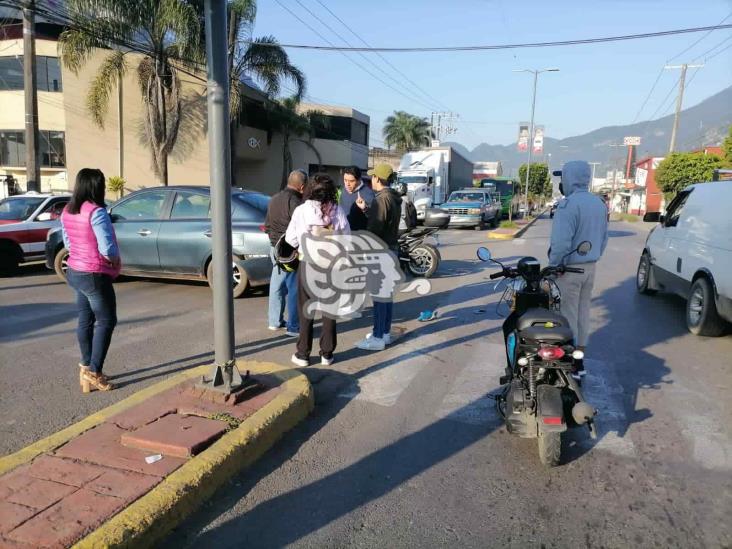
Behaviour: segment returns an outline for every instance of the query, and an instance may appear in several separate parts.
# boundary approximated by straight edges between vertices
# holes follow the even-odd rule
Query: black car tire
[[[555,467],[560,464],[561,456],[561,432],[539,432],[538,434],[538,451],[540,460],[542,464],[548,467]]]
[[[486,229],[486,222],[483,216],[481,218],[478,225],[475,226],[475,230],[477,230],[482,231]]]
[[[232,276],[234,277],[233,296],[235,298],[239,298],[245,293],[249,286],[248,275],[246,271],[239,260],[234,257],[233,262]],[[210,287],[213,288],[213,262],[210,261],[207,268],[207,280]]]
[[[59,278],[65,282],[67,281],[67,274],[66,274],[68,255],[68,250],[63,247],[56,253],[54,260],[54,270],[56,274]]]
[[[693,334],[701,336],[716,337],[723,335],[726,330],[726,323],[718,314],[716,307],[714,292],[713,288],[709,280],[701,276],[692,284],[687,301],[686,314],[686,320],[689,331]]]
[[[491,221],[491,226],[493,229],[498,228],[498,227],[500,223],[499,218],[499,214],[495,214]]]
[[[636,276],[636,286],[639,293],[649,295],[655,294],[657,290],[649,287],[649,283],[651,275],[651,271],[652,267],[648,253],[644,252],[640,258]]]
[[[10,244],[4,243],[0,243],[0,276],[11,276],[17,273],[19,263],[19,259],[17,251]]]

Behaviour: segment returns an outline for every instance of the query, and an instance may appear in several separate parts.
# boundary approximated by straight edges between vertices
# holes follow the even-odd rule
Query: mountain
[[[660,119],[619,126],[607,126],[582,135],[561,139],[545,138],[545,153],[551,153],[551,167],[558,167],[567,160],[578,159],[601,163],[597,168],[598,176],[604,175],[605,170],[625,167],[626,147],[612,147],[611,144],[622,144],[624,136],[641,136],[641,143],[636,152],[637,159],[649,156],[663,156],[667,154],[674,117],[670,115]],[[718,145],[724,139],[732,122],[732,85],[696,105],[682,111],[676,143],[676,151],[692,150],[711,145]],[[519,166],[526,161],[526,153],[518,153],[516,145],[490,145],[483,142],[471,151],[459,143],[445,141],[444,145],[452,145],[460,154],[473,161],[502,161],[505,175],[516,174]]]

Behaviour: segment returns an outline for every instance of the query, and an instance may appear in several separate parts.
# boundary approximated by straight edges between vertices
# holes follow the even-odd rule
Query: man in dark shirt
[[[307,179],[306,173],[302,170],[295,170],[288,176],[288,184],[286,188],[273,196],[269,204],[265,224],[265,230],[270,238],[273,268],[270,283],[268,319],[269,329],[274,331],[286,327],[286,335],[296,338],[299,334],[299,321],[297,309],[297,273],[284,271],[275,262],[274,248],[280,238],[286,231],[294,211],[302,202],[302,196]],[[285,324],[284,313],[287,304],[287,319]]]
[[[343,176],[343,186],[339,200],[339,204],[346,214],[348,219],[351,231],[366,230],[368,221],[367,215],[368,210],[374,198],[374,191],[363,183],[361,179],[361,170],[355,166],[345,168]],[[360,208],[355,204],[359,197],[363,199],[366,205],[365,209]]]

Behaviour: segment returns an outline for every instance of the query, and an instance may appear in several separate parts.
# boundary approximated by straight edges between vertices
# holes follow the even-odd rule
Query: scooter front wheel
[[[539,457],[542,464],[548,467],[555,467],[559,465],[561,457],[561,432],[542,432],[540,431],[538,435],[538,447]]]

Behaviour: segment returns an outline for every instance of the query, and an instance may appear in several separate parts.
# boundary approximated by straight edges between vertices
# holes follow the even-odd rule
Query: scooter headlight
[[[518,365],[523,366],[527,366],[529,362],[528,358],[526,357],[520,357],[517,362],[518,362]]]
[[[579,360],[583,359],[585,355],[583,351],[581,350],[574,350],[572,353],[572,358],[578,360]]]

